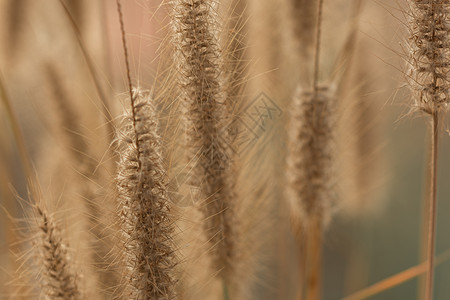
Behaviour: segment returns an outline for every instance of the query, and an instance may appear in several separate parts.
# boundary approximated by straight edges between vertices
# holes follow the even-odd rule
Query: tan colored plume
[[[84,299],[78,287],[78,279],[73,269],[72,262],[67,252],[67,247],[64,243],[59,228],[45,210],[38,206],[36,209],[37,213],[39,232],[38,247],[40,254],[40,260],[42,268],[40,273],[41,277],[42,295],[46,299],[73,300]]]
[[[235,243],[237,232],[232,229],[236,227],[236,221],[233,217],[233,206],[234,196],[231,172],[231,164],[230,141],[227,128],[230,120],[227,110],[229,99],[225,93],[226,85],[224,78],[223,60],[217,37],[218,21],[216,1],[196,0],[178,0],[173,2],[174,10],[172,17],[172,23],[175,33],[174,41],[175,53],[174,62],[179,70],[178,83],[180,87],[180,99],[185,110],[186,141],[191,174],[189,184],[200,190],[196,200],[204,216],[204,228],[211,247],[215,270],[219,271],[224,278],[229,277],[233,264]]]
[[[127,281],[126,296],[133,299],[173,299],[175,295],[175,282],[174,271],[176,263],[175,250],[172,236],[174,229],[170,206],[167,193],[166,173],[163,164],[160,146],[161,139],[158,133],[158,121],[148,92],[137,90],[133,90],[132,112],[124,116],[122,124],[123,135],[119,142],[119,151],[120,159],[118,167],[117,184],[119,194],[120,214],[122,221],[124,256],[126,264],[126,271],[124,275]]]
[[[299,88],[294,98],[288,136],[288,157],[287,162],[288,190],[288,197],[294,222],[308,228],[311,222],[312,216],[321,216],[325,224],[329,219],[332,211],[334,195],[333,190],[333,158],[334,142],[333,138],[335,111],[335,106],[333,92],[328,88],[323,88],[316,94]]]

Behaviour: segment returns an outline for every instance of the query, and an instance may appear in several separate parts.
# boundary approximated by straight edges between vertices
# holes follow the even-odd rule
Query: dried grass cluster
[[[337,214],[345,222],[356,222],[339,209],[364,217],[367,202],[379,200],[374,178],[387,173],[372,156],[380,147],[378,132],[378,97],[368,87],[376,86],[373,64],[365,61],[371,47],[360,36],[363,1],[291,0],[168,0],[150,8],[152,1],[142,2],[153,38],[161,34],[157,47],[152,43],[136,57],[135,20],[127,10],[136,9],[136,4],[117,1],[112,20],[107,1],[53,1],[54,7],[42,9],[31,1],[3,0],[0,5],[9,14],[4,38],[11,56],[6,81],[0,76],[0,113],[10,131],[0,131],[0,203],[13,216],[2,223],[8,246],[20,259],[0,257],[0,267],[13,274],[7,282],[0,272],[0,285],[13,299],[135,299],[144,300],[237,299],[261,299],[264,292],[271,298],[319,300],[326,294],[322,273],[330,269],[323,246],[337,230],[332,221]],[[428,209],[426,229],[427,253],[426,262],[344,299],[364,299],[426,272],[425,300],[432,300],[434,266],[444,258],[435,259],[437,200],[437,164],[441,114],[448,110],[450,5],[448,0],[409,0],[405,10],[409,32],[406,78],[413,96],[412,110],[424,111],[431,120],[431,128]],[[26,85],[14,85],[8,75],[21,72],[43,103],[40,107],[45,126],[25,113],[27,108],[15,107],[13,96]],[[127,97],[116,102],[110,86],[117,86],[122,63],[109,63],[123,51]],[[38,234],[31,244],[11,228],[11,220],[24,214],[29,231]],[[25,142],[37,135],[42,141],[42,152],[27,148]],[[19,194],[30,188],[29,199],[17,201],[9,183],[18,185]],[[44,44],[45,51],[26,50],[30,41]],[[24,268],[19,262],[31,258],[37,267]],[[11,138],[17,143],[18,155],[7,145]],[[38,27],[26,31],[26,16]],[[149,62],[152,72],[147,72],[140,61]],[[73,63],[72,56],[83,58],[83,64]],[[46,76],[30,75],[35,68]],[[105,46],[97,41],[103,36]],[[353,252],[345,250],[349,258]]]

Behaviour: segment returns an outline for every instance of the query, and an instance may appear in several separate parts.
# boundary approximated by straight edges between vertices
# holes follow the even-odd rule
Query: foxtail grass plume
[[[178,82],[180,88],[182,104],[185,110],[186,141],[188,149],[188,160],[192,171],[190,184],[200,190],[195,200],[199,204],[204,216],[204,226],[207,238],[211,245],[211,250],[215,269],[221,272],[222,278],[229,277],[233,264],[234,246],[237,232],[232,229],[236,226],[236,221],[233,217],[233,203],[234,197],[231,173],[231,159],[229,145],[229,133],[227,129],[230,120],[227,110],[229,99],[225,93],[226,87],[224,76],[222,55],[217,38],[218,18],[216,13],[217,1],[195,0],[177,0],[173,2],[174,8],[172,23],[175,33],[174,41],[175,53],[174,62],[179,69]]]
[[[448,95],[449,91],[449,81],[448,74],[450,66],[450,45],[448,37],[450,29],[450,24],[448,18],[450,11],[450,3],[446,0],[416,0],[410,2],[410,36],[409,40],[410,54],[408,61],[409,69],[408,74],[410,86],[415,95],[413,107],[430,114],[444,109],[448,110],[449,99]]]
[[[287,196],[290,206],[292,229],[302,250],[300,268],[301,276],[304,281],[299,286],[300,297],[305,287],[307,300],[316,300],[320,298],[321,287],[322,249],[323,232],[331,216],[334,207],[333,176],[334,145],[335,117],[336,113],[335,104],[335,94],[329,87],[321,88],[316,85],[313,92],[306,91],[299,87],[293,100],[288,135],[287,178],[288,182],[287,191]]]
[[[42,268],[40,273],[42,289],[42,296],[46,299],[75,300],[83,298],[78,286],[78,279],[76,274],[73,269],[72,262],[67,252],[66,246],[63,241],[60,230],[45,210],[38,206],[36,210],[37,214],[39,230],[38,248],[40,253],[40,259]]]
[[[117,182],[124,240],[123,244],[126,267],[125,275],[126,281],[126,298],[139,299],[167,300],[175,297],[175,286],[176,282],[174,274],[176,263],[175,250],[173,240],[174,225],[167,191],[166,174],[163,164],[161,150],[161,139],[158,133],[158,123],[153,106],[150,102],[150,95],[147,91],[133,90],[132,112],[124,116],[122,124],[123,135],[119,142],[119,152],[120,158],[118,169]]]
[[[437,200],[437,170],[439,135],[439,112],[448,110],[449,100],[449,81],[448,77],[450,58],[450,46],[448,36],[450,29],[448,18],[450,11],[450,3],[446,0],[416,0],[410,2],[410,28],[410,55],[408,61],[410,70],[407,74],[411,88],[414,94],[414,100],[413,109],[423,111],[429,115],[431,122],[430,157],[429,180],[429,192],[427,204],[428,209],[427,242],[427,270],[425,296],[425,300],[433,300],[434,259],[436,232]]]
[[[288,149],[287,168],[288,184],[287,191],[295,230],[299,227],[307,228],[311,225],[313,216],[320,216],[324,225],[329,221],[333,206],[333,154],[334,142],[333,137],[335,112],[333,92],[328,88],[321,88],[316,94],[299,88],[294,97],[288,137]]]

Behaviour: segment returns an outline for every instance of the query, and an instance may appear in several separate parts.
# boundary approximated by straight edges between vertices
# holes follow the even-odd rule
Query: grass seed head
[[[305,228],[309,227],[312,217],[319,215],[325,224],[329,219],[333,205],[332,179],[333,167],[333,140],[335,104],[333,100],[332,92],[328,88],[324,88],[315,93],[299,89],[294,99],[288,135],[288,157],[287,161],[288,187],[288,197],[291,208],[293,222]]]
[[[39,220],[39,233],[40,235],[38,247],[42,264],[41,279],[42,291],[45,298],[52,299],[69,300],[83,299],[78,287],[78,279],[71,265],[71,260],[67,252],[67,248],[63,241],[60,230],[45,210],[39,207],[36,208]]]
[[[204,216],[204,226],[207,237],[211,245],[213,259],[216,270],[220,270],[222,276],[226,277],[230,274],[233,264],[234,243],[236,232],[232,230],[236,225],[233,215],[232,203],[234,199],[233,186],[233,180],[231,172],[231,158],[229,133],[227,129],[230,119],[227,108],[229,99],[226,94],[226,86],[222,55],[217,36],[218,21],[216,1],[196,0],[178,0],[173,2],[174,8],[172,23],[174,30],[175,63],[179,70],[178,82],[185,111],[186,141],[191,174],[189,184],[201,190],[198,196],[203,200],[200,206]]]
[[[444,0],[415,0],[410,2],[410,23],[409,27],[410,31],[409,46],[410,53],[408,61],[409,64],[408,81],[413,92],[415,94],[413,107],[430,114],[442,110],[447,110],[449,102],[448,94],[449,84],[448,74],[450,65],[450,46],[448,36],[450,29],[450,23],[448,19],[450,11],[450,5],[448,1]]]
[[[126,268],[127,292],[129,297],[133,299],[173,299],[175,295],[175,283],[174,271],[176,264],[175,250],[172,238],[174,227],[167,191],[166,174],[164,169],[160,147],[161,139],[158,133],[158,123],[154,109],[150,101],[149,93],[135,90],[133,94],[134,100],[133,105],[134,117],[129,114],[124,117],[122,125],[123,135],[119,142],[121,147],[117,179],[124,240]],[[139,149],[136,143],[138,141]]]

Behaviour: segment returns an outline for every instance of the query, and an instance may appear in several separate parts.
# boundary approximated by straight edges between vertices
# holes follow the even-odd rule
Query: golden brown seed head
[[[133,95],[135,99],[133,109],[135,114],[134,123],[131,113],[125,116],[122,124],[123,136],[119,143],[120,151],[120,160],[118,168],[117,183],[118,188],[125,250],[126,274],[128,296],[132,299],[143,299],[166,300],[175,298],[175,284],[174,271],[176,263],[174,244],[172,238],[174,229],[167,192],[166,174],[163,164],[160,146],[161,139],[158,133],[158,123],[148,92],[134,91]],[[138,149],[135,141],[138,141],[139,147]]]
[[[83,299],[80,293],[77,282],[77,277],[72,269],[70,257],[67,252],[66,246],[63,242],[60,231],[46,211],[38,207],[36,210],[39,218],[39,231],[40,235],[38,247],[39,247],[42,266],[41,276],[41,282],[44,298],[49,299],[72,300]]]
[[[333,165],[333,140],[335,105],[331,92],[327,89],[320,89],[317,94],[298,89],[293,102],[288,137],[288,152],[287,167],[288,185],[287,194],[291,209],[294,225],[302,225],[308,227],[313,216],[320,216],[325,223],[330,217],[334,195],[332,191],[333,185],[332,181]]]
[[[415,94],[415,100],[414,107],[431,114],[442,109],[447,110],[449,102],[448,94],[449,92],[449,80],[448,73],[450,69],[450,43],[448,36],[450,29],[449,12],[450,14],[450,3],[446,0],[415,0],[410,2],[411,13],[410,22],[410,35],[409,44],[410,50],[409,65],[410,69],[408,74],[410,86]]]
[[[231,174],[230,143],[228,127],[230,120],[226,103],[229,99],[224,92],[226,88],[222,56],[217,37],[217,23],[218,17],[215,11],[217,2],[202,0],[175,0],[174,5],[174,13],[172,17],[172,23],[175,33],[174,41],[175,53],[174,61],[178,69],[178,83],[180,88],[181,98],[185,111],[186,140],[190,174],[190,180],[189,184],[199,189],[200,193],[196,197],[204,216],[204,226],[206,234],[211,246],[215,269],[220,271],[222,276],[227,276],[232,268],[234,245],[236,234],[233,230],[234,225],[232,202],[234,200],[233,185]]]

